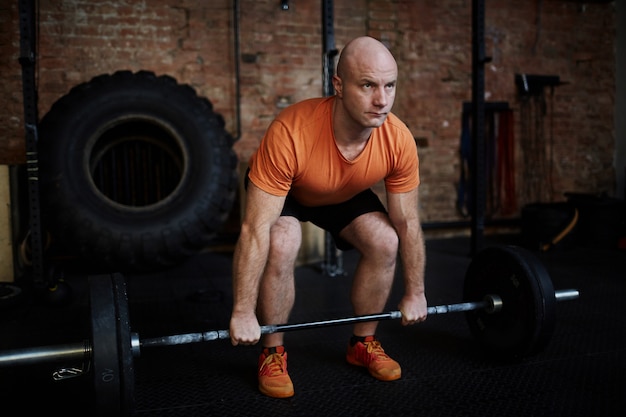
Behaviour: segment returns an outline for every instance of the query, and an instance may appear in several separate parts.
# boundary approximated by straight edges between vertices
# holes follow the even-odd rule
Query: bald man
[[[408,325],[426,320],[427,308],[424,285],[425,250],[418,210],[419,163],[415,141],[405,124],[391,112],[395,96],[398,72],[395,59],[383,44],[371,37],[359,37],[349,42],[341,52],[333,82],[335,95],[331,97],[308,99],[284,109],[270,125],[257,150],[251,158],[247,179],[246,208],[233,258],[233,308],[230,323],[230,336],[233,345],[263,344],[258,364],[259,389],[264,394],[279,399],[294,396],[293,384],[287,370],[287,354],[282,333],[266,334],[261,338],[260,325],[287,323],[295,300],[294,268],[301,242],[301,222],[310,222],[330,232],[338,249],[359,251],[359,261],[353,276],[351,299],[355,315],[375,314],[384,311],[393,283],[397,259],[400,254],[404,283],[404,294],[398,307],[402,314],[402,325]],[[377,322],[363,322],[355,325],[347,349],[346,360],[351,364],[366,368],[373,377],[386,382],[401,378],[401,366],[386,354],[376,336]],[[385,184],[387,208],[370,187],[382,180]]]

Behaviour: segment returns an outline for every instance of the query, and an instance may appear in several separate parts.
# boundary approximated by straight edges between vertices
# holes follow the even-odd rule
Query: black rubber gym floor
[[[578,300],[557,303],[557,325],[546,349],[520,362],[499,361],[484,353],[469,333],[463,312],[433,316],[420,326],[404,327],[396,320],[380,322],[378,335],[387,353],[402,363],[402,379],[387,383],[374,380],[365,370],[348,365],[343,358],[352,326],[344,325],[296,331],[286,334],[290,373],[297,391],[293,399],[269,399],[258,392],[256,385],[257,346],[233,347],[226,340],[147,349],[135,361],[135,415],[143,416],[622,416],[626,407],[626,250],[586,247],[566,247],[543,253],[535,252],[549,272],[556,289],[576,288],[581,292]],[[232,293],[230,285],[231,253],[227,251],[207,251],[166,272],[127,276],[131,327],[142,338],[228,328]],[[0,349],[18,348],[80,341],[89,335],[90,321],[85,273],[79,272],[65,276],[73,291],[73,302],[65,306],[49,307],[28,296],[15,306],[4,306],[0,312]],[[92,382],[90,375],[53,382],[47,365],[0,368],[2,416],[40,413],[79,416],[90,416]],[[303,322],[351,316],[349,293],[355,254],[347,251],[343,256],[345,276],[322,275],[318,264],[297,268],[297,299],[291,322]],[[429,305],[461,302],[464,273],[471,260],[469,238],[427,239],[427,294]],[[401,294],[401,278],[399,274],[388,307],[394,310]],[[514,237],[498,238],[498,243],[516,243]]]

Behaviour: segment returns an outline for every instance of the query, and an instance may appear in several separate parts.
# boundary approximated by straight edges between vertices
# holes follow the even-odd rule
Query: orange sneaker
[[[270,397],[279,398],[287,398],[294,395],[294,390],[292,382],[287,371],[287,354],[283,346],[279,346],[274,348],[264,348],[259,358],[258,372],[259,386],[259,390],[264,394]]]
[[[378,380],[385,381],[392,381],[401,378],[401,368],[399,364],[385,353],[379,341],[376,340],[374,336],[367,336],[362,343],[360,340],[353,345],[349,345],[346,357],[348,363],[354,365],[368,368],[369,373]]]

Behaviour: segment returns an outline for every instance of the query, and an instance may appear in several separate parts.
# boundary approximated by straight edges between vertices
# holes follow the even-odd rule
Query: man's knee
[[[399,245],[399,238],[396,231],[384,213],[369,213],[358,218],[342,233],[348,241],[349,241],[366,256],[379,256],[391,258],[396,258]]]
[[[280,217],[276,224],[272,227],[270,237],[270,259],[288,263],[296,258],[301,244],[302,236],[301,225],[299,221],[292,217]]]
[[[399,247],[399,238],[394,228],[392,227],[388,227],[383,229],[375,237],[374,235],[373,243],[376,247],[376,251],[387,256],[391,258],[396,258]]]

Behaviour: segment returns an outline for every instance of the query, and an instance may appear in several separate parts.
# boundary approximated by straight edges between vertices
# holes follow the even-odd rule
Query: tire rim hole
[[[134,208],[152,206],[162,201],[172,194],[182,181],[184,169],[184,154],[176,139],[165,129],[147,121],[124,121],[107,130],[97,139],[90,155],[89,169],[93,183],[100,193],[108,199],[120,205]]]

